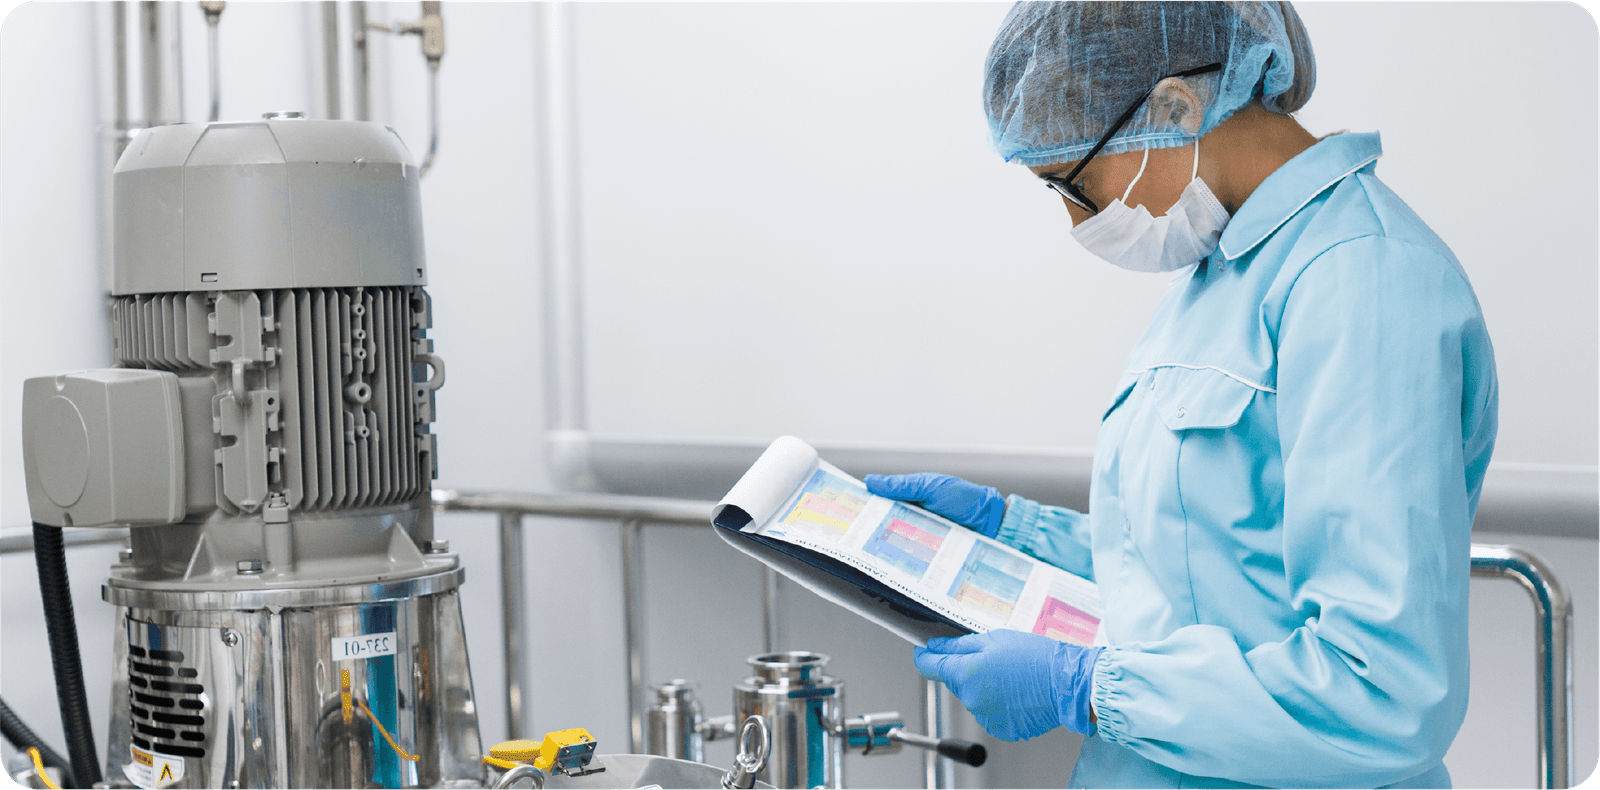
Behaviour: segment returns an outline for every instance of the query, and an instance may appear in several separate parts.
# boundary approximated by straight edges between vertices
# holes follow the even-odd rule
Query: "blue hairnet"
[[[1080,159],[1127,108],[1165,76],[1214,63],[1223,63],[1223,70],[1185,78],[1204,111],[1198,134],[1206,134],[1256,97],[1272,112],[1287,114],[1301,108],[1312,94],[1316,70],[1309,40],[1299,16],[1288,2],[1018,2],[1007,15],[987,56],[984,95],[992,146],[1005,160],[1035,166]],[[1148,101],[1103,149],[1104,154],[1170,147],[1194,141],[1192,117],[1186,129]]]

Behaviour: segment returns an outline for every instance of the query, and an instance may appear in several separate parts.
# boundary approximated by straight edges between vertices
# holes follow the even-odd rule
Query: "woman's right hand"
[[[988,537],[995,537],[1004,515],[1007,501],[995,488],[976,484],[951,475],[924,472],[904,475],[866,475],[864,481],[872,494],[915,504]]]

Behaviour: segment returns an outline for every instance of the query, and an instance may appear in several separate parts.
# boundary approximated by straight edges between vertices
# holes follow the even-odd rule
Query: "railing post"
[[[643,704],[646,698],[643,617],[644,600],[643,593],[644,579],[642,549],[643,523],[638,520],[629,520],[622,523],[621,536],[623,568],[625,645],[627,661],[630,734],[630,753],[645,753]]]
[[[516,511],[500,511],[499,524],[504,658],[506,685],[507,737],[512,740],[523,738],[526,720],[522,686],[526,678],[525,652],[522,638],[526,603],[523,570],[523,540],[522,529],[523,513]]]
[[[925,680],[925,691],[923,703],[925,730],[931,738],[940,739],[948,737],[949,720],[948,711],[944,703],[944,693],[942,684],[937,681]],[[953,787],[953,761],[940,755],[935,750],[929,749],[923,753],[925,787],[929,790],[946,790]]]
[[[779,576],[770,566],[761,565],[763,616],[763,653],[770,654],[779,651],[780,633],[779,594]]]
[[[1547,565],[1535,555],[1515,546],[1473,544],[1472,549],[1472,574],[1476,576],[1496,576],[1515,580],[1531,595],[1535,611],[1536,741],[1538,764],[1537,786],[1541,788],[1568,788],[1573,780],[1569,749],[1572,738],[1572,664],[1569,637],[1571,622],[1571,602],[1562,585]]]

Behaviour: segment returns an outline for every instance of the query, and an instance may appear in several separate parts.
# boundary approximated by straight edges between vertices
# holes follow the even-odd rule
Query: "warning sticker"
[[[134,785],[141,788],[166,788],[180,781],[184,775],[184,758],[167,756],[141,750],[136,747],[129,746],[133,762],[123,765],[123,772]]]

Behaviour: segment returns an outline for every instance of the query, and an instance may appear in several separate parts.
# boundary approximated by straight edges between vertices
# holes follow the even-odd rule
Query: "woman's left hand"
[[[1000,630],[954,638],[930,638],[927,648],[915,647],[914,661],[923,678],[943,682],[991,735],[1006,741],[1026,740],[1060,726],[1085,735],[1092,731],[1090,699],[1094,664],[1103,648],[1087,648],[1016,630]]]

